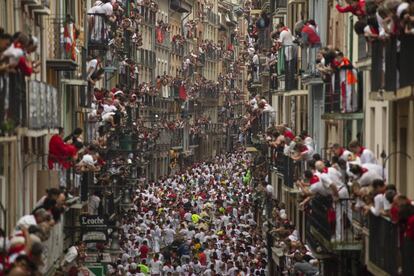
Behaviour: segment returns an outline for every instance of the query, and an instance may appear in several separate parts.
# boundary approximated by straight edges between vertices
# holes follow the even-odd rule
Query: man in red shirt
[[[139,247],[140,256],[141,260],[146,259],[148,258],[148,254],[150,249],[149,248],[147,244],[147,242],[148,241],[144,240],[140,248]]]
[[[320,38],[316,31],[316,24],[314,20],[310,20],[306,22],[301,31],[302,40],[305,46],[308,46],[313,48],[316,47],[320,47],[321,43]]]
[[[346,0],[346,3],[349,5],[344,7],[340,5],[338,0],[337,1],[336,10],[337,8],[338,12],[343,13],[351,12],[353,15],[358,16],[358,18],[364,17],[366,15],[365,8],[365,0]]]

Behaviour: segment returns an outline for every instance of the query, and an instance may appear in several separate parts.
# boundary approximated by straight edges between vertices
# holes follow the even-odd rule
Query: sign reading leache
[[[82,230],[82,241],[87,242],[106,242],[107,238],[108,228],[106,219],[98,215],[81,215],[80,218],[80,223]]]
[[[81,215],[80,218],[80,222],[81,226],[92,227],[102,227],[106,228],[107,227],[107,223],[105,218],[101,217],[98,215]]]

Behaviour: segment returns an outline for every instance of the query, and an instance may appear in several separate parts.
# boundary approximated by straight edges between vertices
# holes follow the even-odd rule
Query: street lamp
[[[388,157],[385,151],[386,150],[383,150],[380,155],[383,161],[382,163],[383,167],[382,175],[383,179],[385,176],[385,172],[386,164],[390,157],[394,155],[400,154],[406,157],[411,160],[411,156],[408,154],[404,152],[400,151],[393,152],[388,155]]]

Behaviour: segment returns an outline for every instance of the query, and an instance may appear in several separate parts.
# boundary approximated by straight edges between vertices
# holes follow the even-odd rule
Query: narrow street
[[[251,181],[249,169],[250,158],[242,150],[231,154],[219,155],[210,162],[195,164],[186,171],[171,177],[167,177],[139,188],[133,194],[134,207],[121,218],[121,247],[122,257],[112,269],[122,273],[130,271],[151,272],[151,275],[237,275],[241,273],[253,275],[265,275],[266,263],[266,248],[262,239],[260,229],[256,224]]]
[[[312,276],[414,276],[414,153],[414,0],[0,0],[0,276]]]

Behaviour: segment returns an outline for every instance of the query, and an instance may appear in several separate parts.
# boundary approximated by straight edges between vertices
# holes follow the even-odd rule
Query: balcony
[[[108,49],[109,37],[109,33],[110,25],[105,21],[107,20],[105,14],[93,14],[88,14],[90,17],[88,28],[89,32],[88,33],[88,50],[98,50],[105,51]]]
[[[182,13],[188,13],[191,9],[191,7],[186,1],[182,0],[171,0],[170,3],[170,9],[171,9],[177,12]]]
[[[156,31],[157,36],[155,40],[155,45],[161,47],[162,47],[165,49],[170,49],[171,46],[170,35],[169,33],[160,29],[159,31],[157,26]],[[158,32],[160,32],[160,35],[158,39],[158,36]]]
[[[274,12],[276,16],[277,15],[280,15],[287,12],[287,6],[288,0],[270,0],[271,2],[270,7],[271,5],[271,12]]]
[[[219,16],[219,15],[210,10],[208,10],[204,16],[204,21],[207,22],[211,23],[213,25],[218,25],[220,23]]]
[[[352,204],[351,199],[339,199],[339,202],[333,203],[332,197],[326,197],[317,195],[310,201],[310,211],[307,217],[308,221],[307,221],[309,228],[311,238],[315,239],[328,251],[357,251],[362,249],[362,242],[359,235],[351,228],[352,213],[351,206]],[[340,214],[340,219],[335,217]]]
[[[358,84],[348,84],[344,86],[342,85],[343,79],[347,80],[349,79],[348,72],[350,70],[341,69],[343,70],[337,70],[331,77],[330,82],[324,84],[324,114],[322,115],[322,119],[340,119],[344,120],[351,119],[363,119],[362,108],[363,90],[362,79],[362,73],[358,73]]]
[[[225,132],[225,127],[224,129],[223,124],[217,123],[210,123],[205,126],[205,129],[206,133],[215,134],[224,134]]]
[[[141,7],[141,15],[143,18],[142,22],[147,25],[152,26],[154,26],[156,23],[156,13],[152,11],[149,7]]]
[[[414,61],[414,55],[412,52],[414,45],[414,37],[408,36],[403,36],[399,38],[399,47],[396,40],[395,37],[384,42],[380,41],[374,41],[371,45],[372,56],[371,61],[371,99],[378,100],[397,100],[407,98],[414,96],[414,88],[413,90],[414,81],[412,77],[412,72]],[[397,56],[397,50],[398,46],[400,50]]]
[[[137,52],[137,60],[138,64],[140,64],[145,67],[151,68],[155,68],[156,62],[156,54],[154,51],[143,49],[139,49]]]
[[[22,4],[25,5],[27,5],[30,10],[33,11],[34,14],[45,15],[50,15],[50,0],[22,0]]]
[[[177,150],[178,149],[182,149],[183,147],[183,139],[184,129],[180,128],[181,129],[176,129],[170,132],[171,138],[171,149]]]
[[[189,147],[193,147],[194,148],[199,146],[201,141],[201,137],[200,136],[196,134],[191,134],[193,135],[189,135]]]
[[[278,55],[279,59],[277,63],[277,73],[279,77],[280,84],[279,86],[281,90],[288,91],[294,90],[298,89],[298,83],[296,77],[298,60],[297,59],[297,46],[282,46],[279,50]]]
[[[5,119],[0,126],[2,134],[13,134],[15,127],[26,127],[33,130],[42,129],[55,128],[59,126],[59,118],[58,102],[57,89],[43,82],[33,81],[26,82],[25,78],[21,73],[9,74],[8,76],[4,75],[0,76],[1,80],[0,91],[0,116]]]
[[[209,106],[215,105],[218,103],[219,97],[219,89],[216,87],[210,87],[208,88],[204,87],[198,90],[198,98],[200,101],[202,105]]]
[[[64,35],[65,25],[65,18],[52,18],[47,26],[47,32],[49,43],[50,41],[47,62],[46,60],[47,67],[57,71],[74,71],[77,67],[75,50],[71,44],[66,43],[66,39]]]
[[[305,169],[305,161],[296,161],[291,158],[283,153],[283,151],[277,149],[273,151],[272,164],[275,171],[278,175],[282,176],[284,181],[283,182],[285,187],[289,189],[295,189],[295,182],[300,179]]]
[[[175,43],[173,41],[172,45],[171,50],[172,53],[181,57],[184,56],[184,52],[185,46],[183,44]]]
[[[368,268],[377,272],[382,271],[390,275],[398,275],[398,262],[399,250],[398,252],[399,244],[399,231],[397,225],[382,217],[377,217],[371,214],[369,217],[369,246],[368,250],[369,256]]]

